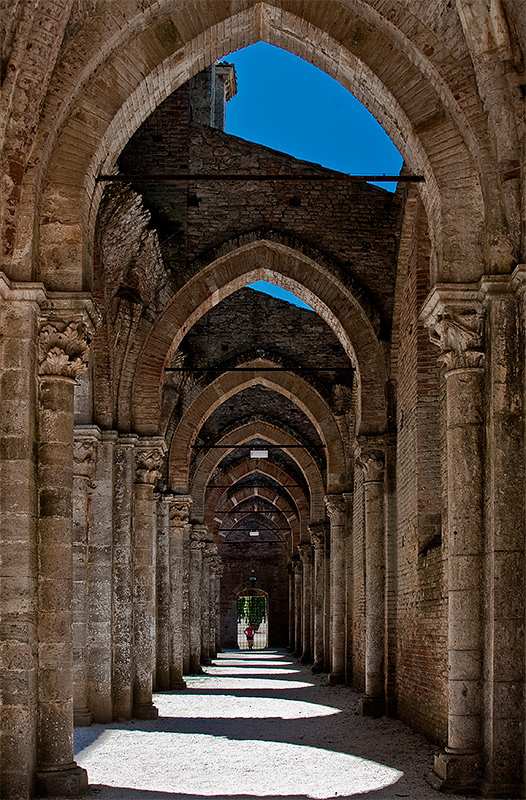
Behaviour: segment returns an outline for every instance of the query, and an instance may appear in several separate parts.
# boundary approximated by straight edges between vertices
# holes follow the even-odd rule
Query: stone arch
[[[259,239],[216,259],[186,284],[168,304],[152,330],[139,355],[135,350],[136,365],[123,371],[120,388],[119,419],[131,419],[132,426],[139,434],[158,432],[161,400],[159,392],[164,370],[187,332],[198,319],[221,300],[251,282],[262,279],[272,282],[293,292],[313,308],[333,330],[357,370],[358,400],[357,416],[360,434],[384,432],[387,419],[385,386],[386,370],[384,354],[373,325],[352,293],[329,270],[305,255],[280,243]]]
[[[216,539],[219,526],[223,526],[224,522],[216,520],[214,515],[220,512],[223,518],[223,512],[234,511],[239,504],[249,499],[263,498],[273,505],[277,513],[281,514],[289,525],[294,543],[299,542],[300,528],[300,520],[296,509],[285,499],[269,488],[261,488],[256,491],[251,487],[245,487],[239,489],[236,495],[229,498],[220,506],[213,509],[205,508],[205,522]],[[238,513],[246,516],[252,513],[241,508]],[[306,521],[303,520],[302,528],[306,531]],[[227,522],[228,526],[234,523]]]
[[[220,451],[214,449],[210,449],[199,465],[193,477],[191,489],[193,502],[192,509],[192,520],[201,522],[204,511],[204,507],[206,487],[210,476],[218,466],[228,450],[233,449],[254,438],[261,438],[272,444],[283,444],[283,449],[296,464],[304,476],[310,492],[310,522],[322,521],[325,517],[325,490],[323,480],[315,461],[306,449],[296,449],[288,450],[286,446],[298,444],[296,440],[289,434],[266,422],[256,421],[241,426],[225,435],[217,444],[226,447]],[[173,491],[179,494],[186,494],[186,486],[179,487],[169,478]]]
[[[277,465],[267,461],[261,462],[257,468],[245,461],[237,465],[223,475],[223,479],[232,483],[228,488],[217,487],[207,488],[205,501],[204,524],[211,524],[212,517],[214,509],[219,506],[223,498],[231,489],[235,489],[237,481],[246,476],[258,472],[274,479],[281,486],[291,479],[289,475]],[[294,487],[287,484],[288,488],[283,490],[290,499],[291,505],[295,508],[302,523],[309,520],[309,501],[300,486]]]
[[[39,234],[38,249],[34,249],[34,263],[39,265],[39,275],[51,288],[72,289],[88,288],[94,226],[101,189],[94,182],[99,171],[111,169],[120,150],[140,124],[167,95],[203,67],[233,50],[262,39],[287,49],[324,69],[358,97],[377,117],[401,151],[410,169],[425,172],[427,183],[420,190],[428,214],[435,257],[432,277],[441,280],[475,280],[483,270],[482,232],[485,218],[502,224],[502,203],[474,75],[468,70],[444,70],[444,60],[456,61],[468,55],[462,35],[445,47],[413,13],[384,3],[380,10],[362,0],[356,0],[351,10],[329,0],[320,8],[318,3],[302,6],[302,17],[262,1],[228,17],[230,6],[207,1],[198,17],[173,0],[161,0],[147,9],[133,0],[122,0],[98,16],[66,47],[47,99],[40,134],[41,163],[29,176],[25,197],[42,197],[36,221]],[[27,247],[18,242],[18,259],[27,263]]]
[[[261,385],[282,394],[298,406],[313,424],[326,448],[327,472],[327,491],[336,492],[344,488],[346,480],[346,462],[340,432],[329,407],[320,395],[301,377],[291,372],[264,373],[257,374],[258,368],[272,366],[272,363],[260,358],[246,364],[247,368],[253,366],[256,374],[252,377],[233,371],[223,373],[208,385],[186,410],[178,425],[170,445],[169,464],[169,477],[178,485],[183,485],[188,482],[191,448],[202,426],[214,411],[231,397],[252,386]]]

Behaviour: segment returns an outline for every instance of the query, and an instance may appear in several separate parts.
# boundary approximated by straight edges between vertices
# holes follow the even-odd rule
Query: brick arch
[[[385,431],[387,416],[385,387],[386,367],[383,349],[371,321],[348,287],[344,286],[327,268],[305,255],[279,242],[260,240],[243,245],[216,259],[186,284],[168,304],[149,335],[134,365],[126,365],[120,381],[119,420],[131,420],[132,428],[143,435],[159,432],[161,398],[159,388],[163,382],[164,369],[189,329],[211,308],[233,292],[256,280],[267,280],[293,292],[312,307],[332,329],[356,368],[356,380],[358,388],[357,417],[360,434],[381,433]]]
[[[233,495],[220,505],[211,508],[206,504],[204,518],[204,522],[213,533],[216,539],[219,527],[223,527],[223,522],[217,522],[214,516],[219,511],[223,512],[233,510],[241,503],[249,499],[263,498],[272,504],[284,517],[291,530],[293,543],[298,543],[300,534],[300,527],[306,531],[307,520],[301,520],[292,502],[281,496],[269,487],[258,487],[257,492],[251,486],[242,487]],[[248,514],[249,512],[240,509],[238,514]]]
[[[259,495],[249,494],[247,486],[243,493],[247,492],[246,497],[242,497],[243,500],[260,497],[269,500],[277,511],[270,513],[280,513],[289,527],[290,535],[291,552],[300,540],[300,523],[298,517],[292,512],[290,505],[270,491],[266,492],[269,496],[266,498],[262,491]],[[226,519],[225,522],[215,522],[212,515],[212,524],[209,528],[212,532],[216,542],[219,536],[218,532],[219,528],[232,530],[237,525],[242,522],[244,517],[252,516],[253,512],[244,511],[241,509],[238,513],[242,518],[235,521]],[[235,504],[231,500],[226,504],[235,510]],[[288,537],[286,533],[283,537],[285,541]],[[270,521],[274,524],[280,524],[275,521]],[[222,510],[231,510],[229,509],[223,508]]]
[[[134,0],[118,0],[76,36],[65,50],[48,94],[37,150],[43,154],[39,167],[28,176],[27,198],[42,195],[36,223],[41,235],[33,262],[39,266],[39,277],[56,289],[82,289],[81,263],[88,286],[94,228],[100,193],[94,182],[97,173],[111,168],[126,141],[159,103],[196,72],[232,50],[263,39],[309,60],[337,79],[374,113],[402,153],[410,169],[425,172],[428,183],[420,189],[429,219],[435,257],[432,277],[441,280],[475,280],[483,269],[482,233],[485,217],[500,225],[502,209],[497,172],[488,143],[476,81],[470,69],[448,70],[443,61],[467,60],[468,52],[461,33],[455,46],[459,53],[451,54],[415,14],[379,0],[354,0],[352,11],[334,0],[301,6],[302,17],[268,3],[256,2],[230,17],[230,4],[202,0],[199,17],[176,0],[158,0],[149,7]],[[19,259],[24,259],[25,243],[18,242]]]
[[[326,492],[322,476],[316,463],[310,453],[304,449],[291,449],[287,446],[299,444],[290,434],[267,422],[255,421],[243,425],[225,435],[217,444],[226,446],[224,450],[210,449],[200,463],[192,479],[191,494],[193,502],[191,512],[193,521],[201,522],[203,518],[206,488],[211,475],[228,452],[255,438],[260,438],[271,444],[282,444],[283,450],[296,464],[305,478],[310,494],[310,523],[325,520],[325,496]],[[178,486],[169,475],[169,482],[172,490],[178,494],[185,494],[189,491],[186,485]]]
[[[221,503],[223,498],[230,490],[235,488],[237,482],[248,475],[258,472],[272,478],[280,485],[290,482],[291,476],[277,465],[269,461],[263,460],[258,467],[253,467],[252,462],[244,461],[222,474],[221,480],[232,483],[228,488],[207,488],[206,493],[204,517],[204,523],[209,525],[214,509]],[[285,491],[296,509],[302,522],[309,519],[309,499],[300,486],[294,487],[289,486]],[[189,490],[192,492],[192,483]]]
[[[170,444],[169,463],[169,478],[179,485],[187,484],[190,465],[191,449],[203,425],[215,410],[230,398],[248,388],[258,385],[264,386],[286,397],[298,407],[309,419],[316,429],[321,440],[325,445],[327,469],[327,491],[332,492],[342,491],[346,485],[346,467],[344,450],[340,432],[329,406],[321,396],[311,385],[298,375],[292,372],[262,373],[249,377],[243,372],[230,371],[220,375],[203,390],[185,411],[180,421]],[[273,366],[272,362],[262,359],[257,359],[243,365],[255,369]]]

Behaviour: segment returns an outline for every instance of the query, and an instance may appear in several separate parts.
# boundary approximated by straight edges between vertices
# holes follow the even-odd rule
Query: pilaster
[[[73,501],[73,589],[72,622],[74,700],[74,725],[79,726],[90,726],[92,721],[92,716],[89,706],[88,674],[88,549],[93,519],[91,496],[94,486],[93,481],[101,435],[98,426],[74,426]]]
[[[167,691],[170,687],[170,651],[171,647],[170,614],[171,599],[170,572],[170,527],[169,523],[170,507],[172,496],[158,493],[156,497],[156,511],[157,515],[156,534],[156,567],[155,571],[156,583],[156,652],[155,691]]]
[[[153,676],[155,661],[155,594],[154,571],[154,538],[156,534],[156,518],[154,496],[154,485],[160,474],[166,447],[163,437],[141,437],[135,449],[135,467],[136,473],[133,494],[133,570],[134,574],[133,617],[133,646],[134,668],[133,693],[133,716],[142,719],[155,719],[159,713],[152,703]]]
[[[184,668],[183,655],[183,595],[184,573],[183,561],[184,557],[184,537],[189,528],[189,516],[192,500],[190,496],[169,495],[170,555],[170,689],[182,689],[187,687],[183,677]]]
[[[88,621],[88,646],[87,650],[88,682],[88,706],[95,722],[107,723],[113,720],[112,675],[113,644],[112,639],[113,585],[113,508],[114,486],[114,449],[118,434],[114,431],[103,431],[100,436],[100,440],[91,496],[92,520],[88,542],[87,581]]]
[[[133,578],[132,555],[132,523],[133,491],[135,476],[135,448],[139,439],[135,434],[120,435],[115,445],[114,464],[115,490],[113,500],[113,603],[112,626],[113,657],[112,676],[113,713],[116,720],[126,720],[132,718],[133,706]]]

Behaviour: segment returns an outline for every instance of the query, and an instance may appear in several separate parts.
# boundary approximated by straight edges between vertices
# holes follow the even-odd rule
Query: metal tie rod
[[[346,174],[328,175],[324,174],[320,175],[266,174],[227,174],[223,173],[209,174],[196,174],[192,173],[184,174],[149,175],[128,173],[114,175],[104,174],[97,176],[96,182],[158,183],[213,182],[313,182],[340,183],[385,182],[406,182],[411,183],[424,182],[426,178],[422,175],[352,175]]]

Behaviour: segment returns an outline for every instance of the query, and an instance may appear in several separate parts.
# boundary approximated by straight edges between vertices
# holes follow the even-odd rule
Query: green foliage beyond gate
[[[262,596],[243,596],[238,598],[237,605],[238,623],[244,618],[250,623],[256,632],[261,624],[266,618],[266,597]]]

